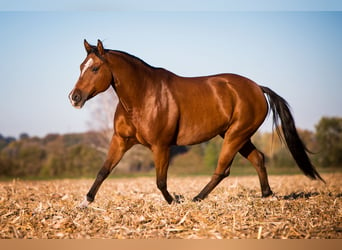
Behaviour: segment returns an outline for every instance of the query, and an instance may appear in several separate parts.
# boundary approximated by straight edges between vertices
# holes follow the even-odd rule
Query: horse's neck
[[[139,106],[143,101],[145,96],[148,89],[152,89],[150,85],[154,83],[149,79],[153,70],[144,65],[140,65],[136,62],[131,62],[126,58],[126,55],[115,55],[110,62],[110,64],[114,78],[114,87],[119,98],[125,109],[130,110],[134,106]]]

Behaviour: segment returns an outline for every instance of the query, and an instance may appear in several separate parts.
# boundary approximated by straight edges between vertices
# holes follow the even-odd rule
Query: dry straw
[[[207,199],[199,203],[194,203],[190,201],[205,184],[210,177],[169,177],[169,190],[184,196],[184,203],[168,205],[164,200],[156,187],[154,178],[109,179],[103,185],[95,202],[87,209],[83,210],[76,208],[93,181],[89,180],[20,181],[0,182],[0,238],[69,238],[73,239],[88,238],[140,239],[144,238],[153,239],[173,238],[196,239],[215,239],[248,238],[260,239],[271,238],[296,238],[300,239],[313,238],[342,238],[341,180],[342,174],[325,174],[326,185],[316,181],[312,181],[301,175],[295,176],[270,176],[271,185],[277,196],[265,199],[260,198],[260,191],[257,177],[231,177],[222,182]]]

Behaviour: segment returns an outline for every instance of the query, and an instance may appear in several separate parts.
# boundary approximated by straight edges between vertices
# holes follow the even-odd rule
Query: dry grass
[[[120,239],[133,238],[183,238],[187,239],[210,238],[218,239],[229,238],[342,238],[342,220],[341,191],[342,174],[323,174],[328,184],[312,181],[301,175],[295,176],[270,176],[270,184],[277,196],[261,200],[257,176],[247,177],[232,177],[227,179],[218,186],[207,199],[199,203],[194,203],[190,201],[208,181],[210,177],[169,177],[169,191],[184,195],[185,202],[178,204],[168,205],[163,199],[155,184],[154,178],[146,177],[126,179],[108,179],[100,190],[96,200],[88,209],[81,210],[76,207],[90,187],[92,180],[19,181],[0,182],[0,238],[116,238]]]

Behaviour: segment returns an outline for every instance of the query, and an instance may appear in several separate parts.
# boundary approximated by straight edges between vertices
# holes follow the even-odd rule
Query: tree
[[[26,133],[21,133],[19,137],[20,141],[21,140],[29,139],[29,135]]]
[[[89,120],[88,125],[91,129],[100,132],[106,140],[107,147],[108,146],[113,134],[113,125],[114,115],[118,102],[117,97],[114,91],[111,88],[97,96],[95,104],[92,107],[91,115],[91,119]]]
[[[45,159],[46,155],[46,151],[35,138],[30,140],[18,141],[14,141],[9,144],[1,151],[0,158],[3,163],[2,164],[6,163],[6,171],[2,172],[1,175],[16,176],[16,177],[27,176],[37,176],[40,170],[42,163]]]
[[[13,141],[17,140],[13,137],[4,137],[1,133],[0,135],[0,151]]]
[[[317,141],[319,148],[319,155],[318,162],[323,166],[342,166],[342,117],[322,117],[318,124],[316,126],[316,135]]]

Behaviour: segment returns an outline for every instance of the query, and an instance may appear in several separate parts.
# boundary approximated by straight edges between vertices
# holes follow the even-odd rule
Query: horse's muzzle
[[[83,107],[85,101],[83,99],[82,92],[78,89],[74,89],[74,91],[73,89],[69,95],[69,99],[72,105],[76,108],[82,108],[82,105]]]

